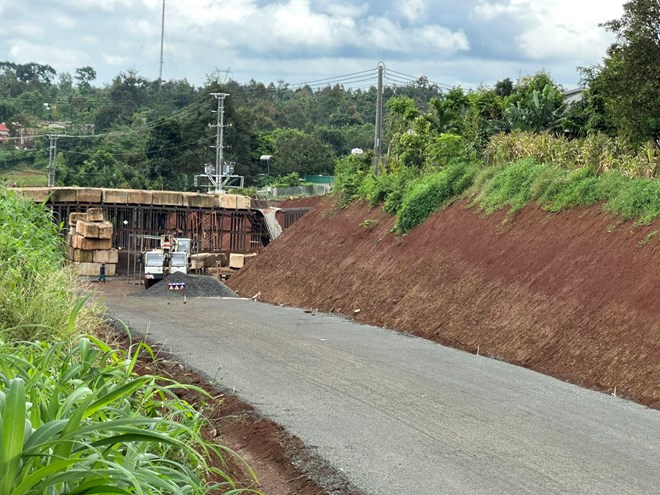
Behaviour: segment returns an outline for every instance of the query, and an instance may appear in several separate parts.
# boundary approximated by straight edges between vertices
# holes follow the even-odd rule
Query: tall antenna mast
[[[163,59],[164,36],[165,18],[165,0],[163,0],[162,5],[162,13],[161,34],[160,57],[160,62],[159,77],[158,79],[160,83],[162,81]]]

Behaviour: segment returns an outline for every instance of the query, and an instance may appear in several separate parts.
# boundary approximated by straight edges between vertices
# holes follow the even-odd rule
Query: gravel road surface
[[[189,298],[185,306],[176,294],[161,298],[109,295],[103,297],[111,315],[127,323],[133,330],[161,343],[183,362],[212,378],[285,428],[341,472],[367,495],[416,494],[660,494],[660,412],[608,395],[586,390],[503,362],[476,356],[387,330],[357,324],[338,317],[237,299]]]

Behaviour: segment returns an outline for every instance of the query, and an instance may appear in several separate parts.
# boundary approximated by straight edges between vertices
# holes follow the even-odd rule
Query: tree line
[[[160,81],[148,79],[131,70],[119,73],[110,84],[95,85],[96,71],[90,66],[77,68],[74,74],[56,72],[51,66],[33,63],[0,62],[0,122],[6,122],[12,138],[0,146],[0,169],[23,164],[45,169],[48,158],[46,138],[24,141],[23,149],[17,145],[19,134],[48,134],[48,124],[59,123],[68,137],[57,140],[57,184],[67,185],[195,190],[194,175],[202,173],[205,164],[215,163],[215,114],[216,102],[211,93],[229,93],[225,101],[224,157],[250,185],[262,185],[280,175],[334,174],[336,163],[357,147],[366,151],[365,160],[372,159],[377,92],[374,84],[366,89],[353,89],[338,83],[319,87],[291,85],[282,81],[266,84],[252,80],[246,85],[211,73],[199,88],[185,80]],[[598,134],[618,138],[632,148],[660,141],[660,0],[635,0],[625,4],[623,16],[602,25],[617,37],[599,65],[582,68],[581,97],[574,102],[567,101],[565,90],[543,71],[513,81],[505,77],[492,86],[468,90],[457,87],[444,89],[422,77],[410,80],[407,84],[386,85],[383,97],[386,113],[384,142],[388,152],[382,166],[422,167],[464,149],[479,156],[493,136],[518,130],[577,138]],[[274,157],[267,167],[259,159],[263,154]]]

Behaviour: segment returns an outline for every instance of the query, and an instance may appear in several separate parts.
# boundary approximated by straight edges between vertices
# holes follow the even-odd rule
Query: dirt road
[[[606,493],[633,494],[656,493],[660,482],[660,412],[608,395],[586,390],[519,367],[453,350],[425,340],[355,323],[337,317],[243,300],[192,298],[184,305],[180,297],[160,298],[107,293],[103,298],[113,316],[168,347],[174,355],[255,406],[258,411],[285,427],[367,494],[510,493]]]

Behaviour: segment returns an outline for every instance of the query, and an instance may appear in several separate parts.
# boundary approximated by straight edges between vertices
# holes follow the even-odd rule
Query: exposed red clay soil
[[[317,206],[259,254],[248,266],[227,283],[242,295],[258,293],[266,301],[346,314],[362,322],[407,332],[457,348],[498,358],[586,387],[616,394],[660,410],[660,234],[660,220],[647,227],[636,227],[633,222],[622,223],[597,207],[551,214],[531,205],[511,218],[503,211],[488,217],[461,201],[438,213],[405,237],[390,233],[395,220],[380,209],[361,203],[338,210],[329,199],[316,199]],[[287,201],[281,207],[312,206],[313,200]]]

